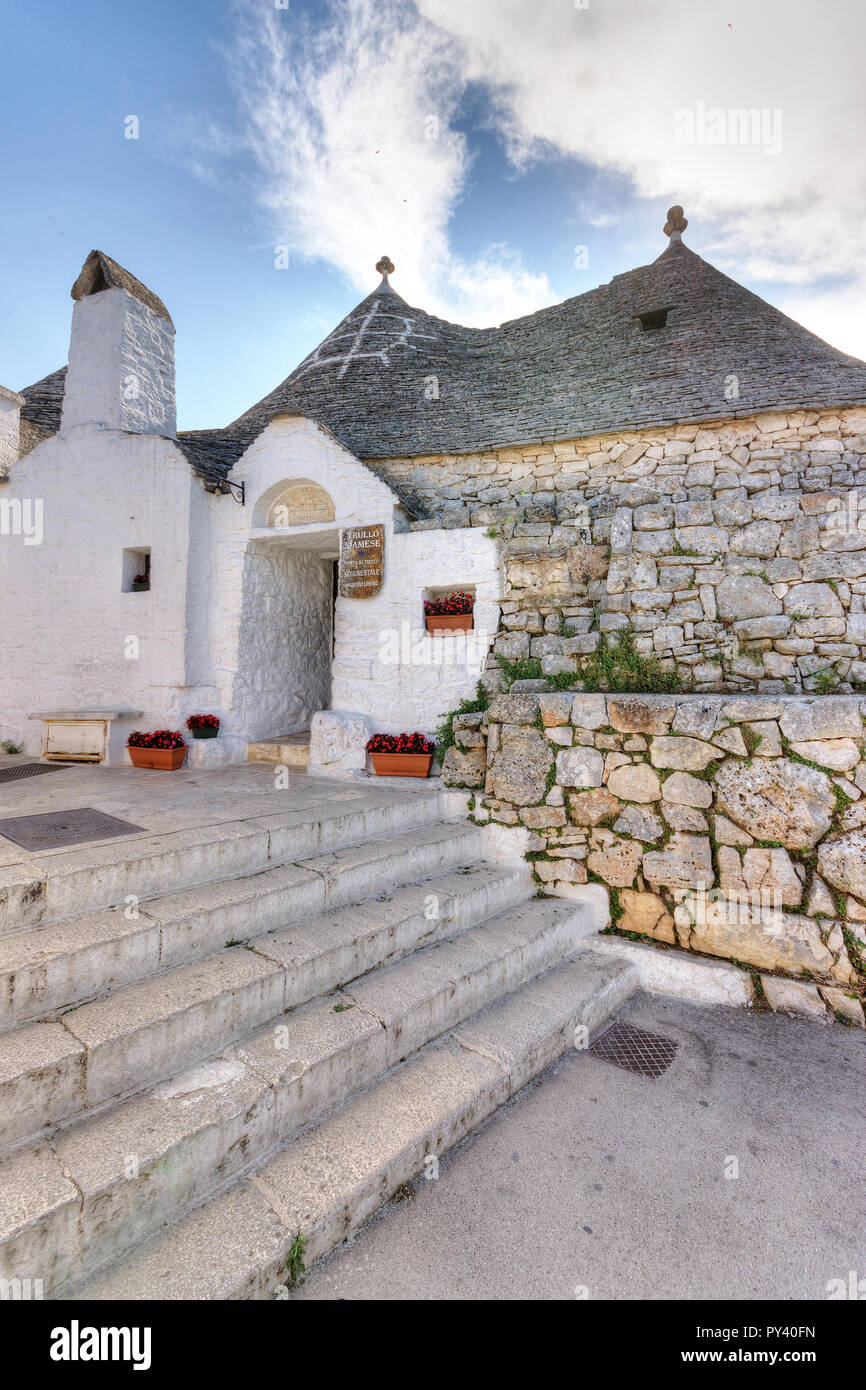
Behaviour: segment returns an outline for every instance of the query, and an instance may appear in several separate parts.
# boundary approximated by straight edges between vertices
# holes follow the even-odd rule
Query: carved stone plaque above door
[[[299,482],[289,486],[278,498],[271,508],[267,524],[271,527],[286,527],[314,523],[332,522],[335,518],[335,509],[333,500],[325,489],[314,483]]]

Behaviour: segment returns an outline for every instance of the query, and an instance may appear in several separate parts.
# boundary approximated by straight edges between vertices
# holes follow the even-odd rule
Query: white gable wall
[[[332,685],[332,707],[367,714],[377,732],[419,731],[432,736],[441,720],[465,698],[473,696],[498,626],[501,584],[497,544],[479,528],[401,532],[386,539],[385,574],[382,589],[374,599],[338,599],[336,609],[336,645]],[[423,610],[425,590],[475,591],[474,631],[467,642],[463,634],[436,638],[427,634]]]
[[[25,516],[41,506],[43,536],[40,544],[28,544],[25,535],[0,533],[0,591],[3,595],[3,655],[0,664],[0,737],[23,743],[29,753],[39,753],[42,727],[26,717],[37,710],[127,707],[144,711],[137,727],[165,726],[178,706],[187,678],[187,582],[193,489],[201,490],[177,446],[159,436],[80,428],[52,437],[13,465],[8,481],[0,485],[0,503],[21,505]],[[152,582],[149,593],[123,592],[124,549],[140,550],[151,549]],[[128,722],[113,726],[113,761],[133,724]]]
[[[253,740],[308,728],[311,714],[329,703],[332,607],[330,558],[336,558],[339,528],[382,521],[392,532],[395,499],[390,490],[322,428],[301,417],[280,417],[263,431],[232,471],[232,481],[246,484],[246,505],[242,507],[223,497],[213,514],[212,571],[219,578],[212,591],[210,628],[214,676],[226,714],[225,732]],[[287,484],[298,479],[316,482],[332,496],[336,513],[333,525],[298,526],[267,532],[267,512]]]
[[[210,630],[216,680],[226,714],[225,733],[260,739],[308,727],[310,714],[323,706],[363,713],[382,731],[434,730],[442,715],[475,690],[483,658],[497,628],[501,587],[497,546],[481,529],[408,532],[394,493],[324,429],[302,417],[280,417],[267,427],[232,472],[232,480],[246,483],[246,507],[222,499],[213,516],[212,571],[218,577],[212,593]],[[337,554],[339,529],[377,523],[385,526],[385,578],[379,595],[368,599],[336,599],[333,685],[327,702],[320,658],[330,656],[330,573],[322,558]],[[475,625],[490,636],[478,646],[478,660],[448,661],[457,644],[424,636],[423,601],[425,589],[471,587],[477,592]],[[267,513],[286,485],[295,480],[315,481],[329,493],[335,504],[335,523],[266,530]],[[395,641],[404,660],[393,660]]]

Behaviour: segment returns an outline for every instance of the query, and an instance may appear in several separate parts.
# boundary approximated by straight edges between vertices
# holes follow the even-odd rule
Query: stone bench
[[[47,760],[96,763],[109,761],[109,734],[111,722],[120,719],[135,719],[141,717],[141,711],[121,709],[57,709],[32,712],[27,718],[41,721],[43,728],[41,756]]]

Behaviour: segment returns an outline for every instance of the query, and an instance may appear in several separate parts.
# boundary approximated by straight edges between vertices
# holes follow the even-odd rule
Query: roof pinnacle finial
[[[395,267],[393,263],[387,255],[383,255],[376,265],[375,269],[382,274],[384,284],[388,286],[388,275],[395,271]]]
[[[684,215],[683,208],[677,204],[668,209],[667,218],[663,231],[670,239],[672,245],[676,242],[681,242],[683,231],[688,227],[688,221]]]

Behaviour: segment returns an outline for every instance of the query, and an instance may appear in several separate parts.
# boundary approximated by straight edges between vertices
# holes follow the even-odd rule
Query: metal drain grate
[[[26,763],[18,765],[11,765],[0,768],[0,783],[10,782],[59,770],[72,765],[61,763],[48,764],[36,763]]]
[[[91,807],[36,815],[0,819],[0,834],[27,850],[34,851],[59,848],[136,833],[144,828],[100,812]]]
[[[592,1044],[588,1050],[590,1054],[635,1073],[656,1078],[664,1074],[673,1060],[677,1049],[677,1043],[671,1040],[623,1022],[616,1022]]]

